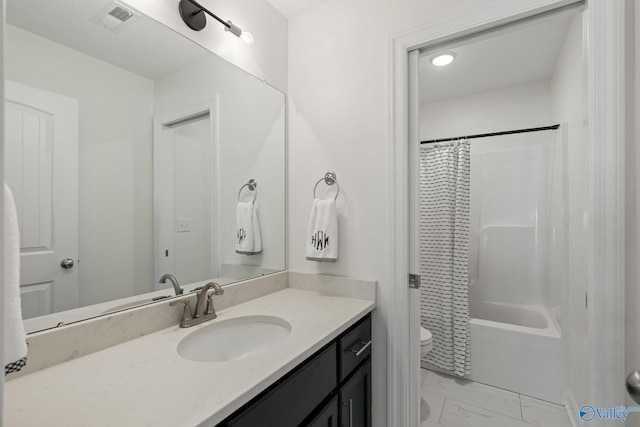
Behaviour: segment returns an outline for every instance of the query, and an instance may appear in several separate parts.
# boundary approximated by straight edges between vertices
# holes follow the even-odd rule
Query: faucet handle
[[[207,303],[204,315],[212,315],[212,319],[217,317],[213,304],[212,297],[211,295],[207,295]]]
[[[189,299],[183,299],[185,300],[174,301],[169,304],[171,306],[181,303],[184,304],[183,316],[179,326],[182,328],[186,328],[191,326],[191,322],[193,319]]]

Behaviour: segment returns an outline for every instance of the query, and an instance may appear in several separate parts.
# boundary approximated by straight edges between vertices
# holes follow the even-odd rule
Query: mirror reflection
[[[5,105],[6,179],[16,198],[21,234],[21,291],[26,330],[31,332],[173,296],[182,288],[187,293],[201,282],[215,280],[222,285],[285,269],[285,96],[269,85],[230,64],[191,41],[121,3],[98,0],[9,0],[7,4]],[[168,273],[177,279],[176,287],[171,280],[159,280]],[[245,186],[252,179],[256,185]]]

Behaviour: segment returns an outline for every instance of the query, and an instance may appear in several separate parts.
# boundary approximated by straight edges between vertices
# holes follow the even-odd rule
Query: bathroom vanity
[[[256,398],[235,413],[219,426],[224,427],[235,427],[272,426],[276,427],[306,425],[317,427],[330,427],[338,425],[367,427],[371,425],[371,363],[370,359],[371,333],[371,322],[370,315],[366,315],[362,320],[321,349]]]
[[[5,385],[5,424],[13,426],[117,426],[130,425],[171,426],[283,426],[292,425],[335,426],[339,420],[343,426],[370,426],[371,356],[371,312],[375,306],[375,282],[327,276],[283,272],[227,286],[224,295],[212,297],[219,318],[190,328],[179,328],[181,307],[161,302],[30,336],[30,354],[40,370],[9,380]],[[180,355],[180,343],[193,334],[248,320],[283,324],[287,329],[286,336],[266,349],[251,350],[247,355],[226,354],[227,360],[208,362],[190,360]],[[92,349],[94,332],[110,324],[112,334],[126,334],[128,340],[101,350]],[[150,323],[167,321],[161,313],[167,313],[172,325],[141,336]],[[46,360],[58,353],[63,360]],[[68,332],[84,327],[83,332]]]

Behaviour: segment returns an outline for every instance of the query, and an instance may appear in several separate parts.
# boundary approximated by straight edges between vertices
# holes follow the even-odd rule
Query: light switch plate
[[[180,233],[186,232],[190,232],[190,218],[178,218],[177,221],[177,232]]]

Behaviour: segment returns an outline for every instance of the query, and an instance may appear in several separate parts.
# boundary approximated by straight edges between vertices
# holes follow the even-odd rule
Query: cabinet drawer
[[[353,370],[357,365],[368,357],[371,351],[371,320],[369,315],[363,321],[339,340],[340,364],[340,381],[343,381]]]
[[[331,392],[337,385],[337,368],[336,345],[335,343],[307,362],[294,373],[251,404],[237,416],[227,423],[228,426],[239,427],[290,427],[298,426]]]

